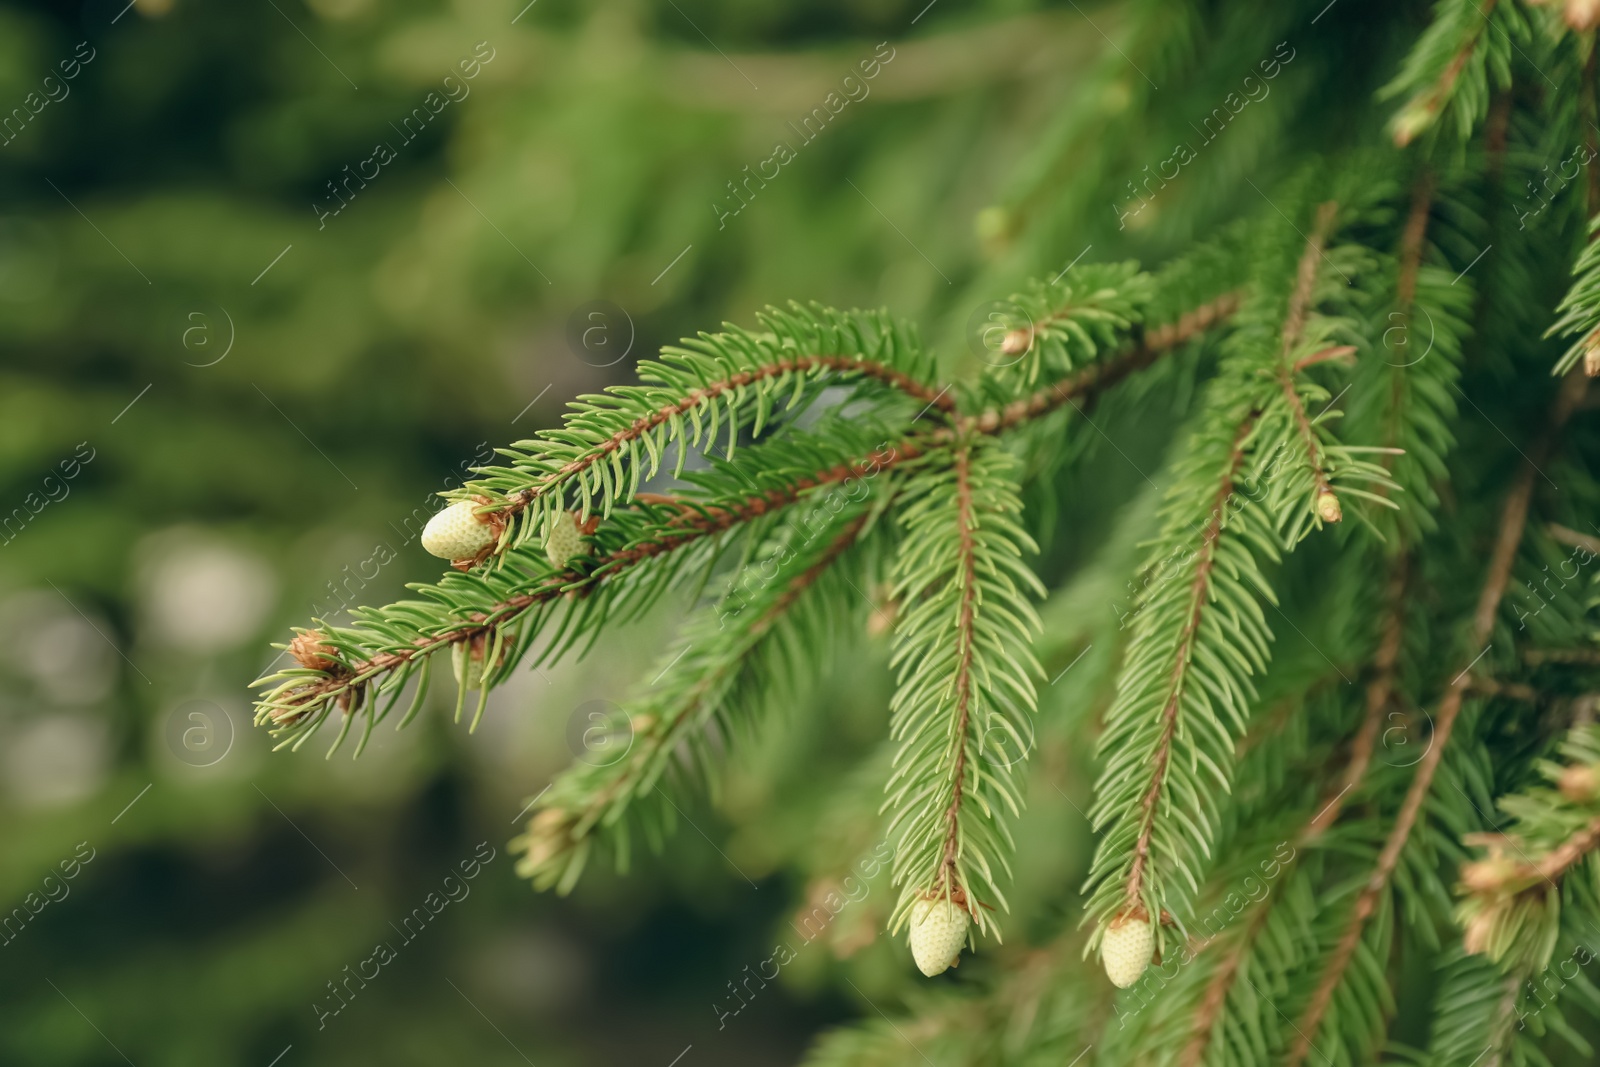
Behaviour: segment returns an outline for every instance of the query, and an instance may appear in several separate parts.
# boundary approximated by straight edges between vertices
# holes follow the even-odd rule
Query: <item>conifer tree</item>
[[[792,304],[687,340],[637,367],[638,382],[574,400],[562,425],[511,445],[450,498],[423,540],[453,568],[411,599],[298,631],[289,666],[263,680],[257,720],[295,750],[323,730],[356,748],[387,718],[404,727],[444,685],[458,721],[477,726],[491,690],[514,671],[584,653],[600,636],[671,597],[696,611],[625,708],[628,753],[603,765],[579,762],[539,795],[515,844],[534,887],[574,892],[591,861],[626,865],[640,842],[664,851],[690,797],[708,790],[797,689],[849,652],[850,635],[888,626],[894,694],[872,793],[840,781],[839,794],[893,847],[887,927],[925,975],[1031,941],[1024,965],[940,985],[902,1020],[870,1019],[821,1041],[815,1063],[1171,1063],[1175,1064],[1536,1063],[1585,1054],[1600,993],[1587,966],[1600,948],[1600,738],[1592,724],[1600,652],[1591,641],[1600,533],[1589,381],[1600,369],[1600,194],[1594,5],[1586,0],[1438,0],[1427,20],[1339,0],[1253,12],[1207,4],[1135,4],[1098,81],[1115,121],[1079,101],[1035,147],[1012,198],[983,217],[996,234],[1030,225],[1066,265],[997,300],[972,330],[975,360],[943,359],[891,314]],[[1140,405],[1159,392],[1188,400],[1167,458],[1146,476],[1159,503],[1130,506],[1093,568],[1134,590],[1125,607],[1083,627],[1115,666],[1080,709],[1040,701],[1061,668],[1056,604],[1073,604],[1076,577],[1041,574],[1034,559],[1065,511],[1057,490],[1099,437],[1102,410],[1166,417]],[[1084,884],[1062,884],[1054,929],[1015,929],[1006,920],[1038,738],[1054,715],[1093,742],[1095,855]],[[1119,229],[1179,210],[1195,221],[1187,248],[1152,265],[1072,258],[1065,227],[1109,193]],[[1255,95],[1300,53],[1292,44],[1337,19],[1365,20],[1409,49],[1384,69],[1322,67],[1308,92]],[[1272,180],[1251,167],[1265,149],[1230,124],[1252,102],[1284,140]],[[1121,188],[1113,176],[1154,129],[1183,138],[1181,150]]]

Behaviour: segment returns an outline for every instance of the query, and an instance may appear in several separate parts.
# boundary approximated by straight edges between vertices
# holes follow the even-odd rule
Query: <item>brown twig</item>
[[[1296,280],[1282,329],[1279,382],[1295,424],[1303,441],[1314,484],[1313,497],[1319,515],[1327,522],[1338,521],[1340,516],[1338,504],[1319,457],[1319,448],[1315,432],[1307,416],[1295,380],[1298,364],[1290,364],[1289,357],[1301,339],[1308,320],[1321,260],[1325,254],[1324,249],[1337,217],[1337,203],[1330,201],[1319,206],[1313,228],[1298,264]]]
[[[957,491],[961,595],[957,624],[957,664],[953,687],[956,721],[952,737],[956,752],[951,772],[952,793],[945,815],[945,841],[935,890],[960,904],[966,892],[958,878],[957,859],[960,848],[960,814],[963,792],[972,692],[971,667],[974,651],[974,621],[976,597],[976,549],[973,535],[976,523],[970,476],[970,450],[961,447],[955,454],[955,471]],[[977,913],[975,903],[965,902],[969,912]]]
[[[1298,1035],[1286,1060],[1286,1067],[1299,1067],[1305,1060],[1335,992],[1361,940],[1362,933],[1390,879],[1431,788],[1431,784],[1469,688],[1469,661],[1449,684],[1435,714],[1432,743],[1424,755],[1372,873],[1356,899],[1348,925],[1339,940],[1297,1026]],[[1484,585],[1472,618],[1470,656],[1475,660],[1491,637],[1495,620],[1521,543],[1539,467],[1553,453],[1556,437],[1582,397],[1588,382],[1581,372],[1568,375],[1563,381],[1543,436],[1525,461],[1505,502]]]
[[[1102,362],[1091,364],[1075,374],[1005,406],[960,418],[958,429],[990,434],[1003,432],[1058,409],[1090,391],[1105,388],[1150,365],[1158,358],[1230,318],[1242,302],[1239,292],[1229,292],[1184,314],[1177,321],[1147,331],[1139,344],[1127,352]]]

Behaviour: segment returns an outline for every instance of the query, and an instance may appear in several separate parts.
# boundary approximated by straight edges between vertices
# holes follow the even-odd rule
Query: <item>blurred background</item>
[[[595,713],[639,683],[683,605],[498,693],[476,735],[436,706],[403,733],[380,729],[364,755],[276,752],[250,721],[249,689],[293,624],[394,598],[440,569],[415,543],[438,493],[496,447],[554,422],[569,397],[628,379],[632,362],[669,342],[788,298],[889,309],[916,322],[953,373],[970,359],[968,320],[1027,276],[1134,253],[1154,262],[1255,195],[1237,179],[1295,144],[1285,123],[1336,61],[1344,78],[1362,78],[1358,2],[1343,33],[1296,61],[1183,186],[1121,225],[1139,169],[1171,154],[1169,131],[1122,128],[1114,154],[1095,138],[1156,87],[1127,57],[1121,4],[945,0],[398,0],[3,0],[0,25],[0,917],[0,1063],[38,1065],[791,1064],[825,1028],[899,1007],[915,989],[903,946],[879,935],[890,895],[881,883],[734,1015],[733,988],[872,842],[831,840],[826,783],[856,773],[872,792],[888,692],[882,636],[846,635],[859,648],[739,761],[715,803],[697,802],[665,859],[645,857],[625,876],[594,865],[571,898],[537,895],[513,875],[507,843],[527,802],[572,758],[609,758],[584,739]],[[1019,949],[1062,924],[1084,871],[1086,783],[1061,735],[1049,743],[1024,825],[1013,926]],[[1172,419],[1117,423],[1104,423],[1121,446],[1071,477],[1080,520],[1057,530],[1044,570],[1057,576],[1108,532],[1098,499],[1135,490],[1125,463],[1155,462]],[[1269,57],[1282,19],[1246,4],[1217,28]],[[454,876],[462,889],[411,939],[397,925]],[[1052,706],[1106,673],[1109,642],[1048,695]],[[1087,647],[1065,623],[1043,651],[1053,675]],[[370,983],[346,980],[383,938],[403,946]],[[1054,608],[1058,622],[1092,598],[1102,626],[1121,590],[1095,589]],[[1240,77],[1223,69],[1202,113]]]

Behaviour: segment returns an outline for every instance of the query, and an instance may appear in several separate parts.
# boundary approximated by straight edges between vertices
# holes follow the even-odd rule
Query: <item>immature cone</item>
[[[925,976],[932,977],[942,973],[956,962],[966,941],[970,917],[965,909],[944,898],[933,900],[920,900],[913,905],[910,917],[909,945],[918,968]]]
[[[339,665],[331,656],[332,649],[323,642],[323,634],[319,631],[311,630],[299,634],[291,641],[288,652],[303,667],[314,670],[331,671]]]
[[[421,541],[423,548],[434,556],[453,561],[475,558],[498,539],[498,530],[493,522],[474,513],[480,504],[470,500],[455,501],[431,518],[422,532]]]
[[[1101,942],[1102,961],[1108,977],[1119,988],[1129,988],[1140,978],[1151,962],[1154,948],[1154,932],[1151,923],[1145,918],[1129,913],[1113,920],[1106,929]]]
[[[1322,491],[1316,499],[1317,512],[1322,521],[1329,523],[1336,523],[1342,521],[1342,510],[1340,502],[1336,495],[1329,491]]]
[[[588,549],[574,513],[563,511],[546,522],[545,551],[551,565],[558,568],[564,567],[572,557],[587,554]]]

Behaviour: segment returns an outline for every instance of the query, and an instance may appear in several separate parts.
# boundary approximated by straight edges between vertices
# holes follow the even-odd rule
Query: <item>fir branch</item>
[[[1241,971],[1261,951],[1256,942],[1272,918],[1279,897],[1304,855],[1338,820],[1349,797],[1366,776],[1385,715],[1389,707],[1403,638],[1407,560],[1403,554],[1395,562],[1385,589],[1385,615],[1382,633],[1373,657],[1371,677],[1366,688],[1364,713],[1343,770],[1334,783],[1338,790],[1318,801],[1317,809],[1294,838],[1296,853],[1264,899],[1258,902],[1248,924],[1207,981],[1205,991],[1197,1007],[1180,1062],[1185,1067],[1198,1067],[1203,1063]]]
[[[891,665],[898,683],[891,705],[891,738],[900,743],[883,808],[892,812],[887,832],[896,845],[894,880],[902,891],[889,928],[897,931],[918,900],[943,898],[967,910],[980,931],[999,933],[983,905],[992,901],[1007,907],[999,881],[1009,870],[1010,837],[1005,815],[1017,816],[1022,806],[1018,762],[995,759],[1001,751],[1027,752],[1028,720],[1036,706],[1033,678],[1042,673],[1030,650],[1031,637],[1041,626],[1027,596],[1045,592],[1021,556],[1037,549],[1016,521],[1022,507],[1013,479],[1014,458],[984,438],[957,441],[948,452],[931,454],[903,483],[901,519],[906,543],[895,563],[893,597],[905,607],[896,627]]]
[[[1396,146],[1405,147],[1449,113],[1455,116],[1455,132],[1464,141],[1487,107],[1491,80],[1502,89],[1510,84],[1511,33],[1524,34],[1525,22],[1494,0],[1439,0],[1434,9],[1434,19],[1405,61],[1397,77],[1381,91],[1384,98],[1406,94],[1410,97],[1389,125]],[[1497,37],[1485,32],[1498,17]]]
[[[641,385],[618,386],[575,402],[561,426],[502,451],[510,465],[478,468],[478,477],[450,495],[456,499],[490,498],[480,512],[504,528],[495,550],[498,555],[536,535],[550,518],[571,505],[586,520],[592,511],[606,516],[660,469],[669,449],[677,447],[674,474],[681,474],[688,455],[726,435],[726,455],[731,459],[743,429],[758,437],[772,419],[802,408],[832,381],[876,382],[921,408],[947,415],[955,410],[948,388],[932,383],[932,362],[907,329],[883,315],[793,305],[786,309],[769,308],[758,317],[764,333],[731,327],[663,350],[660,360],[641,362],[637,370]]]
[[[836,517],[820,549],[810,547],[814,534],[801,541],[797,532],[770,545],[801,557],[804,567],[783,582],[762,587],[760,609],[732,642],[717,642],[728,619],[743,613],[724,611],[725,605],[703,614],[679,648],[664,657],[674,676],[660,691],[648,691],[624,708],[630,748],[620,760],[597,764],[579,763],[563,772],[541,797],[524,834],[511,845],[522,854],[517,871],[541,889],[554,886],[563,893],[575,886],[602,829],[612,832],[621,866],[627,863],[629,843],[623,819],[640,799],[652,793],[680,753],[691,753],[702,762],[708,761],[707,734],[712,722],[720,722],[724,739],[737,726],[732,711],[748,717],[753,711],[740,700],[735,682],[742,675],[752,687],[768,684],[764,670],[778,665],[761,661],[758,654],[785,655],[794,642],[771,642],[776,627],[789,622],[797,605],[859,541],[879,508],[852,506]],[[646,824],[647,833],[658,844],[672,817],[659,809]]]
[[[1556,437],[1580,401],[1588,383],[1581,375],[1569,375],[1563,382],[1544,435],[1523,464],[1505,502],[1485,581],[1471,621],[1468,659],[1447,687],[1433,718],[1433,742],[1417,766],[1417,770],[1376,864],[1352,906],[1350,918],[1296,1026],[1299,1034],[1288,1055],[1285,1067],[1297,1067],[1304,1062],[1336,991],[1359,945],[1366,923],[1378,906],[1426,799],[1470,685],[1468,667],[1489,640],[1524,532],[1539,467],[1553,452]]]
[[[1574,728],[1560,747],[1564,762],[1541,761],[1538,767],[1545,784],[1500,799],[1497,805],[1516,821],[1506,832],[1478,835],[1469,842],[1488,846],[1487,856],[1462,866],[1458,890],[1463,896],[1456,915],[1465,930],[1464,945],[1469,952],[1481,952],[1511,971],[1533,972],[1546,968],[1558,934],[1563,908],[1577,902],[1591,908],[1596,904],[1593,878],[1585,878],[1561,893],[1566,875],[1600,850],[1600,731],[1591,725]]]
[[[1216,560],[1216,547],[1222,532],[1226,505],[1233,492],[1245,459],[1244,443],[1256,419],[1253,413],[1237,428],[1224,472],[1219,480],[1207,523],[1201,534],[1197,560],[1188,595],[1188,609],[1172,659],[1172,669],[1166,684],[1168,694],[1160,714],[1161,726],[1151,761],[1150,782],[1140,801],[1140,815],[1133,850],[1133,860],[1123,884],[1123,911],[1137,910],[1145,894],[1145,871],[1149,858],[1157,811],[1172,756],[1172,746],[1178,723],[1179,712],[1194,657],[1194,645],[1208,601],[1212,598],[1211,580]]]
[[[1129,375],[1150,366],[1154,361],[1224,323],[1236,313],[1241,303],[1241,293],[1229,292],[1186,312],[1175,321],[1146,331],[1138,344],[1124,353],[1095,363],[1061,380],[1002,406],[959,419],[958,429],[965,432],[1002,433],[1044,416],[1085,396],[1113,385]]]

